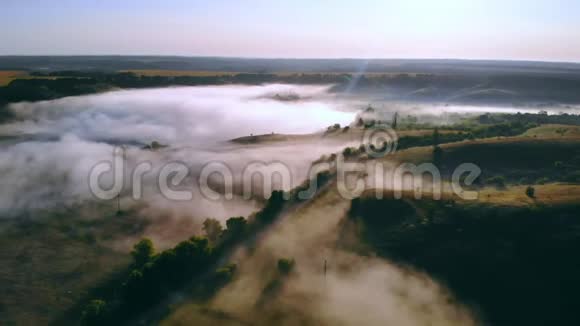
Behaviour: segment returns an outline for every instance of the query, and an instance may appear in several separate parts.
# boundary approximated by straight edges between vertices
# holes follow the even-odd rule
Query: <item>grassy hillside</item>
[[[0,286],[3,292],[0,302],[3,322],[8,325],[32,325],[47,324],[58,318],[64,318],[61,322],[69,323],[78,320],[78,315],[70,316],[61,316],[64,312],[72,308],[80,301],[86,299],[90,292],[118,271],[126,269],[130,261],[125,248],[119,247],[117,241],[138,235],[146,225],[145,221],[130,215],[118,216],[111,214],[92,219],[78,218],[83,210],[102,211],[102,207],[76,207],[56,212],[39,212],[33,218],[21,217],[0,221],[0,255],[2,262],[0,269]]]
[[[351,228],[375,251],[384,257],[425,271],[447,286],[463,301],[477,311],[481,320],[492,325],[544,325],[548,324],[571,325],[579,322],[576,294],[580,288],[579,263],[575,256],[580,247],[580,221],[577,215],[579,208],[577,198],[571,205],[512,207],[476,204],[458,205],[421,200],[365,199],[354,202],[351,211]]]

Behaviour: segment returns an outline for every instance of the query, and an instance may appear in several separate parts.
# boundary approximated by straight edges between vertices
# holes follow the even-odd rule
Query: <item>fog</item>
[[[280,133],[302,133],[314,131],[334,122],[347,123],[351,122],[351,114],[340,111],[337,103],[331,103],[325,92],[327,87],[276,85],[262,86],[179,87],[143,90],[128,90],[88,96],[66,98],[53,101],[12,104],[11,109],[22,122],[2,127],[2,134],[10,133],[33,134],[48,136],[59,136],[70,133],[84,139],[95,141],[134,142],[148,142],[155,140],[175,145],[182,144],[203,144],[211,141],[227,139],[252,134],[269,133],[273,131]],[[272,94],[284,94],[290,92],[296,93],[309,100],[285,102],[272,100],[264,96]]]
[[[16,117],[15,121],[0,126],[0,176],[3,180],[0,201],[0,217],[33,216],[39,211],[99,202],[89,191],[88,180],[91,169],[99,162],[112,161],[115,146],[124,145],[125,182],[120,201],[122,209],[132,211],[151,222],[141,236],[150,237],[160,249],[172,246],[176,241],[200,232],[201,223],[209,216],[223,221],[232,216],[247,216],[261,207],[260,199],[245,200],[237,195],[231,200],[211,200],[202,196],[196,181],[202,167],[209,162],[224,162],[238,175],[248,163],[281,161],[291,172],[293,187],[305,180],[311,162],[323,155],[340,151],[346,146],[345,141],[327,140],[322,137],[284,142],[239,143],[227,141],[242,136],[277,133],[294,134],[318,132],[335,123],[347,125],[353,122],[361,103],[337,100],[327,92],[326,87],[275,85],[251,86],[188,87],[121,91],[42,102],[14,104],[10,106]],[[475,323],[468,310],[454,302],[451,295],[425,275],[395,266],[379,258],[361,256],[340,248],[340,224],[350,203],[332,191],[292,221],[283,215],[276,227],[265,234],[259,246],[249,253],[242,248],[233,257],[239,268],[238,277],[214,298],[209,306],[243,321],[259,324],[269,324],[281,314],[288,317],[288,323],[379,325],[392,323],[398,325],[471,325]],[[161,166],[170,162],[184,162],[189,168],[188,178],[175,188],[192,190],[194,198],[184,201],[169,200],[159,192],[156,177]],[[264,289],[274,277],[276,260],[282,257],[296,258],[296,271],[276,294],[264,294]],[[130,172],[141,162],[150,162],[154,171],[144,176],[142,199],[132,199]],[[112,244],[126,250],[138,239],[124,238]],[[413,112],[415,108],[395,106],[383,108],[386,112]],[[281,100],[276,94],[297,94],[299,98],[291,101]],[[168,146],[153,150],[142,147],[154,141]],[[110,214],[116,211],[115,199],[104,204]],[[322,262],[329,259],[329,275],[322,275]],[[264,295],[269,295],[267,306],[259,307]],[[111,182],[111,176],[105,175],[104,184]]]
[[[174,215],[194,219],[198,222],[209,216],[222,219],[237,215],[247,215],[257,207],[255,202],[235,200],[227,202],[206,201],[195,189],[195,179],[199,170],[204,164],[214,161],[225,162],[232,170],[240,171],[246,163],[257,161],[283,161],[293,173],[296,184],[304,177],[309,163],[324,154],[339,150],[341,146],[318,143],[288,146],[276,145],[247,146],[226,142],[236,137],[260,134],[280,133],[291,134],[317,132],[334,123],[348,124],[354,119],[354,108],[336,101],[326,92],[327,87],[311,86],[269,85],[255,86],[183,87],[140,90],[127,90],[87,96],[72,97],[51,101],[12,104],[9,108],[15,114],[16,120],[0,126],[0,175],[3,179],[0,206],[0,216],[13,216],[45,208],[56,208],[95,200],[88,188],[88,177],[92,167],[100,161],[112,161],[114,145],[125,145],[126,167],[129,176],[133,167],[141,162],[150,162],[157,171],[164,163],[178,161],[191,167],[190,175],[183,185],[193,188],[194,198],[188,202],[170,202],[156,191],[154,173],[145,177],[144,201],[136,202],[129,198],[131,188],[126,185],[122,203],[124,207],[145,207],[141,212],[153,216]],[[296,101],[278,101],[272,95],[299,94]],[[152,152],[141,147],[155,141],[168,146]]]
[[[455,300],[452,294],[425,275],[410,268],[403,268],[381,258],[357,254],[355,248],[363,246],[345,223],[346,214],[350,203],[342,199],[337,192],[331,188],[316,198],[317,205],[304,207],[286,217],[269,232],[256,247],[249,250],[240,249],[233,261],[239,265],[234,281],[221,290],[211,303],[210,307],[236,321],[235,325],[247,324],[264,325],[279,323],[286,325],[395,325],[408,326],[439,325],[443,326],[458,325],[466,326],[477,325],[476,318],[469,309]],[[280,278],[276,268],[276,261],[281,258],[291,258],[295,260],[295,271],[283,280],[281,285],[272,290],[272,281]]]
[[[231,138],[263,134],[300,134],[318,132],[335,123],[347,125],[353,122],[358,111],[369,104],[358,98],[347,99],[331,94],[328,86],[305,86],[273,84],[262,86],[222,86],[180,87],[138,90],[126,90],[33,103],[17,103],[9,106],[15,117],[14,121],[0,126],[0,176],[3,180],[0,201],[0,216],[7,217],[33,212],[38,209],[63,207],[95,200],[88,187],[88,177],[92,168],[99,162],[112,160],[114,146],[124,145],[126,149],[126,184],[123,193],[123,208],[137,208],[143,214],[155,216],[166,215],[194,219],[197,226],[201,219],[209,216],[221,219],[236,215],[246,216],[259,206],[254,202],[235,199],[225,202],[208,201],[197,191],[196,182],[200,169],[209,162],[223,162],[238,174],[251,162],[283,162],[291,172],[293,187],[304,180],[311,162],[323,155],[342,150],[346,144],[321,140],[285,143],[239,144],[228,142]],[[537,112],[531,108],[502,108],[455,106],[379,102],[372,104],[379,118],[389,119],[395,111],[402,116],[412,115],[418,118],[418,122],[453,123],[470,114],[487,112]],[[183,162],[191,168],[188,178],[181,186],[193,190],[194,198],[186,202],[169,201],[159,194],[154,175],[166,162]],[[131,187],[128,183],[132,169],[141,162],[151,162],[154,171],[145,177],[144,198],[138,202],[129,198]],[[154,141],[167,146],[153,151],[142,148]],[[104,175],[105,185],[111,177]]]
[[[291,171],[292,187],[304,180],[311,162],[323,155],[342,150],[346,144],[322,139],[276,143],[244,144],[227,142],[232,138],[263,134],[300,134],[318,132],[335,123],[347,125],[353,122],[358,111],[369,104],[358,98],[347,99],[331,94],[328,86],[305,86],[274,84],[261,86],[222,86],[180,87],[138,90],[126,90],[40,102],[11,104],[9,108],[14,114],[16,120],[0,126],[0,176],[3,180],[0,201],[0,216],[10,217],[46,208],[58,208],[95,200],[88,187],[88,177],[92,168],[99,162],[112,160],[114,146],[124,145],[127,171],[122,203],[124,208],[135,208],[144,214],[154,216],[178,216],[195,220],[195,225],[208,216],[224,219],[236,215],[248,215],[259,206],[256,202],[234,199],[227,202],[208,201],[197,191],[196,182],[200,169],[209,162],[223,162],[239,175],[248,163],[280,161]],[[397,111],[403,118],[408,115],[416,116],[418,122],[453,123],[470,114],[485,112],[538,112],[532,108],[498,108],[379,102],[372,104],[378,117],[387,120]],[[186,202],[167,201],[156,188],[155,174],[166,162],[182,162],[190,167],[188,178],[181,186],[193,190],[194,198]],[[143,162],[151,162],[154,171],[145,176],[143,200],[132,200],[129,179],[134,166]],[[142,147],[154,141],[167,146],[153,151]],[[105,185],[111,176],[103,175]]]

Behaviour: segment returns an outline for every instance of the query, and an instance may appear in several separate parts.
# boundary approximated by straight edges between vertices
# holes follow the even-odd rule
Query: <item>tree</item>
[[[270,223],[274,220],[281,210],[283,206],[284,202],[284,192],[281,190],[273,190],[270,197],[265,205],[263,209],[256,214],[256,221],[263,223]]]
[[[172,267],[182,272],[180,273],[183,277],[187,277],[187,275],[194,275],[202,271],[207,265],[211,258],[212,250],[207,239],[199,237],[193,237],[188,240],[180,242],[174,249],[175,255],[175,265]]]
[[[282,258],[284,259],[279,259],[277,263],[278,270],[282,275],[286,275],[290,273],[292,270],[294,266],[295,262],[293,259],[288,259]]]
[[[152,242],[150,239],[144,238],[134,245],[132,252],[131,250],[131,255],[134,260],[134,264],[139,267],[144,265],[153,257],[154,253],[154,247]]]
[[[223,231],[223,228],[220,222],[216,219],[212,218],[207,218],[203,223],[203,230],[205,233],[208,239],[212,244],[217,242]]]
[[[107,306],[106,302],[102,300],[96,299],[90,301],[85,308],[82,313],[81,322],[82,325],[92,326],[102,325],[106,324]]]
[[[535,198],[535,188],[531,186],[528,186],[525,191],[526,195],[530,198]]]
[[[435,147],[439,145],[439,132],[437,127],[436,127],[433,132],[433,146]]]
[[[144,303],[149,301],[151,296],[150,294],[153,287],[151,283],[146,283],[141,270],[135,269],[130,272],[128,277],[124,285],[126,296],[126,301],[128,305],[131,309],[140,307]]]
[[[327,128],[327,131],[330,132],[331,132],[341,129],[341,125],[338,123],[336,123],[332,125]]]
[[[230,217],[226,222],[226,229],[224,232],[224,236],[230,240],[236,239],[244,234],[246,230],[247,222],[244,217]]]
[[[398,112],[395,112],[394,117],[393,115],[393,120],[391,125],[393,129],[396,129],[397,126]]]
[[[439,146],[435,146],[433,150],[433,163],[437,165],[441,163],[442,159],[443,153],[442,149]]]
[[[352,155],[353,153],[353,152],[352,148],[348,147],[346,147],[343,151],[343,156],[347,157]]]

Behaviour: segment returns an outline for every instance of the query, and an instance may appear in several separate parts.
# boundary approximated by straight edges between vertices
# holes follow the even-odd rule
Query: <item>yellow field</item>
[[[580,199],[580,185],[571,184],[555,183],[540,185],[533,185],[535,192],[534,198],[530,198],[525,193],[527,186],[523,185],[513,186],[509,186],[505,189],[498,189],[494,187],[485,187],[478,191],[477,199],[473,200],[464,200],[452,192],[449,184],[445,183],[441,195],[441,199],[446,200],[453,200],[459,203],[469,204],[473,203],[490,205],[505,206],[525,206],[537,204],[550,205],[560,205],[577,203]],[[395,198],[395,191],[388,189],[378,190],[382,197],[388,199]],[[400,193],[402,198],[411,200],[415,200],[415,193],[411,190],[405,190]],[[434,197],[432,191],[429,187],[428,189],[423,189],[421,198],[430,199]],[[370,198],[376,196],[377,189],[371,189],[364,192],[363,197]]]
[[[0,71],[0,86],[4,86],[8,84],[13,80],[18,78],[22,78],[28,76],[28,73],[24,71]]]
[[[170,70],[123,70],[119,72],[131,72],[136,74],[140,76],[153,76],[174,77],[185,76],[194,77],[217,76],[232,75],[244,72],[237,72],[215,71],[192,71]]]
[[[580,126],[565,125],[551,124],[547,124],[535,128],[529,129],[523,136],[538,137],[546,138],[557,137],[570,137],[574,138],[576,137],[580,138]]]
[[[29,72],[23,71],[0,71],[0,87],[8,85],[11,81],[18,79],[55,79],[62,78],[65,76],[32,76],[27,73]],[[83,77],[79,77],[77,78],[81,78]]]
[[[580,185],[553,183],[554,184],[536,185],[532,185],[535,190],[535,195],[533,199],[526,196],[525,191],[528,186],[510,186],[505,190],[498,190],[494,188],[488,187],[482,190],[479,194],[478,202],[482,203],[505,206],[523,206],[533,204],[555,205],[577,203],[580,199]]]

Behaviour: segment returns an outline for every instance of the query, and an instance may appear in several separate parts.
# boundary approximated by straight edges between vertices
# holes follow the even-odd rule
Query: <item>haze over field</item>
[[[155,161],[157,168],[164,163],[183,160],[192,167],[194,176],[204,164],[214,161],[224,161],[241,174],[241,167],[255,159],[263,162],[282,161],[289,165],[295,174],[294,186],[304,180],[309,163],[324,154],[341,150],[343,143],[321,142],[287,146],[283,144],[263,145],[259,148],[239,146],[226,141],[239,137],[274,133],[287,134],[302,134],[318,132],[335,123],[346,126],[354,122],[357,110],[366,105],[360,98],[340,98],[328,92],[328,86],[265,85],[257,86],[180,87],[142,90],[127,90],[41,102],[12,104],[8,107],[14,114],[15,121],[0,126],[2,153],[2,176],[11,186],[0,200],[0,212],[16,214],[22,209],[51,207],[65,203],[71,204],[92,198],[86,183],[90,169],[102,160],[111,159],[114,146],[128,145],[128,164],[137,164],[144,161]],[[413,114],[422,122],[452,123],[467,115],[488,112],[538,112],[536,108],[522,108],[392,103],[381,103],[383,118],[391,119],[395,111],[402,115]],[[154,153],[140,148],[154,141],[170,146]],[[282,101],[275,97],[297,94],[300,100]],[[207,203],[212,209],[201,209],[205,214],[219,207],[214,203]],[[233,212],[224,212],[216,215],[226,217]],[[39,187],[38,180],[44,180],[45,186]],[[552,114],[562,109],[553,108]]]
[[[103,94],[34,103],[13,104],[10,108],[15,114],[15,122],[0,126],[0,135],[9,137],[2,142],[1,165],[2,177],[10,187],[3,190],[0,207],[3,214],[17,214],[22,210],[78,203],[92,198],[86,181],[91,168],[102,160],[111,160],[114,146],[128,145],[127,160],[132,165],[151,160],[158,169],[165,162],[182,161],[191,166],[192,181],[203,165],[213,161],[227,162],[234,169],[254,160],[269,161],[285,161],[296,173],[297,182],[304,178],[309,162],[328,152],[339,149],[338,145],[304,144],[300,147],[290,146],[266,146],[262,148],[244,148],[226,142],[233,138],[255,134],[285,133],[290,134],[314,132],[324,129],[330,121],[347,125],[354,120],[353,108],[333,100],[325,91],[326,87],[279,85],[257,86],[192,87],[112,92]],[[208,215],[225,218],[237,212],[220,209],[219,204],[202,200],[198,193],[194,202],[187,205],[200,219]],[[287,102],[272,99],[275,94],[299,93],[305,100]],[[153,152],[139,148],[154,141],[170,147]],[[247,208],[236,213],[243,215],[249,213]],[[165,204],[165,208],[171,210],[175,205]],[[244,206],[254,207],[251,202]],[[133,171],[129,165],[126,171]]]

